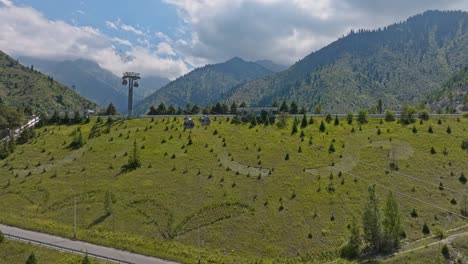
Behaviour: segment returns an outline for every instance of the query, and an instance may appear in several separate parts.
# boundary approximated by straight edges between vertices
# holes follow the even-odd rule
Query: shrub
[[[329,147],[329,151],[330,153],[334,153],[336,151],[332,142]]]
[[[459,178],[459,181],[464,184],[468,183],[467,182],[467,179],[464,174],[463,172],[462,172]]]
[[[285,160],[289,160],[289,154],[286,154],[285,159]]]
[[[413,208],[411,214],[410,213],[411,217],[415,218],[418,217],[418,214],[415,208]]]
[[[430,125],[428,129],[428,132],[432,134],[433,133],[433,129],[431,125]]]
[[[467,150],[468,152],[468,139],[464,139],[462,142],[461,147],[463,150]]]
[[[429,112],[426,110],[422,110],[419,114],[419,118],[422,120],[426,121],[429,120]]]
[[[387,122],[391,122],[395,121],[395,112],[392,110],[387,110],[385,113],[385,121]]]
[[[436,149],[435,151],[434,147],[431,147],[430,153],[432,154],[436,154]]]
[[[449,250],[446,244],[444,244],[441,250],[441,252],[445,259],[449,259],[450,257]]]
[[[368,123],[368,114],[367,110],[363,109],[361,109],[358,114],[358,119],[357,119],[359,124],[364,124]]]
[[[0,243],[2,243],[3,242],[5,238],[3,233],[0,231]]]
[[[430,230],[426,222],[423,224],[423,226],[422,230],[423,234],[424,234],[426,235],[430,233]]]
[[[452,130],[451,132],[451,129],[449,125],[446,130],[447,133],[450,134],[451,134]]]

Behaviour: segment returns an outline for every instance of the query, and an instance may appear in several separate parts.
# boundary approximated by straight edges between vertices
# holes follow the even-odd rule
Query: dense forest
[[[275,100],[279,101],[283,100],[294,101],[301,105],[306,105],[310,110],[320,103],[325,112],[345,112],[370,107],[382,99],[385,108],[397,108],[403,103],[419,103],[443,84],[455,72],[463,68],[468,60],[468,13],[459,11],[429,11],[410,18],[406,21],[375,30],[357,30],[316,52],[312,53],[285,71],[237,86],[228,93],[229,102],[235,101],[239,102],[244,101],[251,105],[269,105]]]

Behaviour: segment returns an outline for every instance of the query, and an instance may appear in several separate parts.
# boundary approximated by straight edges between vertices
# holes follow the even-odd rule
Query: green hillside
[[[319,132],[320,118],[291,136],[293,119],[289,119],[287,127],[236,125],[224,118],[214,119],[209,127],[201,127],[199,121],[193,130],[183,130],[182,119],[163,118],[108,122],[94,119],[88,124],[68,126],[47,126],[36,130],[36,136],[30,144],[18,146],[14,153],[0,163],[0,222],[71,237],[73,233],[73,191],[78,195],[78,238],[186,263],[196,263],[199,255],[204,263],[250,263],[261,259],[266,263],[291,263],[332,261],[338,258],[338,249],[349,236],[348,226],[353,216],[360,219],[370,184],[377,184],[377,193],[382,206],[389,189],[393,190],[399,204],[402,223],[406,236],[402,243],[403,248],[413,247],[416,240],[426,236],[421,230],[425,222],[433,235],[439,227],[446,230],[468,224],[458,216],[463,208],[467,187],[461,180],[468,172],[468,152],[461,148],[462,140],[467,138],[468,118],[429,119],[410,127],[373,118],[367,125],[349,124],[342,118],[337,125],[325,123],[326,132]],[[133,156],[134,141],[141,166],[135,170],[122,170]],[[79,127],[85,144],[80,148],[69,148]],[[328,153],[332,143],[336,152]]]
[[[177,106],[184,108],[188,103],[192,105],[196,104],[201,105],[212,104],[223,100],[225,94],[231,90],[235,86],[247,81],[259,78],[273,73],[273,72],[256,63],[251,62],[247,62],[239,58],[234,58],[224,63],[209,65],[197,69],[179,78],[165,86],[148,97],[138,104],[137,108],[139,113],[146,113],[151,105],[156,106],[163,102],[167,105],[173,104],[177,109]]]
[[[447,112],[453,112],[468,111],[468,66],[462,69],[458,72],[453,75],[448,81],[443,84],[441,88],[435,91],[429,98],[429,102],[433,109],[437,109],[444,110]]]
[[[82,264],[83,256],[75,254],[60,252],[56,250],[23,242],[19,242],[14,240],[6,240],[0,243],[0,264],[12,264],[25,263],[29,256],[33,251],[38,264],[39,263],[58,264]],[[95,259],[91,259],[92,263],[98,264],[102,263],[108,263],[103,261]]]
[[[6,104],[21,108],[29,107],[34,111],[47,111],[51,109],[81,109],[85,108],[92,109],[96,108],[95,104],[81,96],[67,87],[51,79],[47,76],[33,69],[24,66],[20,64],[15,60],[0,50],[0,101]]]
[[[401,103],[418,103],[438,88],[455,72],[465,66],[468,59],[468,13],[459,11],[429,11],[410,18],[404,22],[391,25],[382,29],[372,30],[358,30],[307,56],[285,71],[241,85],[231,91],[229,101],[244,101],[254,105],[269,105],[274,101],[295,101],[311,110],[320,103],[324,112],[343,113],[351,110],[355,111],[361,108],[369,108],[376,105],[380,98],[386,108],[398,109]]]

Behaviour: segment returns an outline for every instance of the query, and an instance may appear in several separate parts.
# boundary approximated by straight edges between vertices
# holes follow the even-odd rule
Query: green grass
[[[0,264],[14,264],[25,263],[31,253],[34,252],[36,259],[38,263],[63,264],[79,264],[83,261],[83,256],[75,254],[60,252],[55,250],[40,246],[32,244],[20,242],[13,240],[4,240],[0,245]],[[97,264],[105,262],[94,259],[91,259],[92,263]]]
[[[460,148],[463,137],[467,138],[468,119],[446,118],[440,126],[434,119],[416,125],[419,132],[415,134],[411,131],[413,126],[402,126],[394,122],[380,124],[380,120],[373,119],[360,130],[358,124],[348,125],[342,118],[339,126],[327,125],[327,133],[318,133],[320,119],[304,129],[305,137],[302,142],[298,134],[291,136],[291,119],[288,129],[261,126],[249,129],[248,125],[232,125],[224,119],[212,120],[212,125],[206,128],[197,125],[193,130],[183,131],[182,119],[137,119],[113,123],[107,135],[105,123],[99,125],[100,137],[87,138],[96,120],[80,125],[87,142],[81,149],[72,150],[67,147],[73,139],[72,134],[78,126],[49,126],[37,130],[37,136],[32,143],[17,147],[16,153],[0,163],[0,222],[70,237],[73,233],[73,189],[78,195],[78,238],[89,241],[188,263],[196,263],[199,255],[206,262],[244,263],[262,259],[266,262],[317,262],[333,260],[338,257],[337,250],[348,236],[347,226],[353,215],[359,218],[365,199],[369,183],[350,175],[349,173],[386,186],[451,211],[458,213],[461,206],[450,204],[452,197],[461,202],[462,196],[446,189],[442,191],[437,188],[439,183],[460,193],[466,193],[467,188],[457,180],[461,172],[468,174],[467,153]],[[421,229],[425,221],[432,230],[436,225],[449,229],[467,223],[454,215],[402,196],[397,196],[407,237],[402,245],[423,237]],[[142,168],[122,174],[121,167],[127,163],[135,139],[138,143]],[[394,173],[386,173],[391,160],[388,152],[393,152],[401,172],[435,184],[434,186]],[[114,195],[113,213],[106,216],[103,200],[106,190]],[[327,149],[334,138],[336,153],[330,155]],[[383,200],[387,194],[387,189],[377,188],[378,194]],[[413,219],[409,214],[415,207],[419,216]],[[445,131],[448,125],[453,129],[449,136]],[[429,151],[433,145],[437,152],[434,156]],[[435,133],[429,134],[427,130],[431,124]],[[334,186],[335,192],[328,191],[328,186]],[[378,136],[376,127],[380,127],[382,133]],[[190,135],[194,144],[188,145]],[[314,145],[308,145],[310,136]],[[361,160],[376,164],[371,166]],[[284,160],[287,153],[291,159]],[[442,154],[445,147],[448,155]]]
[[[459,238],[455,240],[452,242],[452,246],[455,248],[466,257],[468,257],[468,237],[462,237],[464,238]]]

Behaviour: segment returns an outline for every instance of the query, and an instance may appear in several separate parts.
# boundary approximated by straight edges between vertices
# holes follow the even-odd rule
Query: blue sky
[[[236,56],[252,61],[268,59],[280,64],[289,65],[332,42],[353,29],[365,28],[370,29],[386,26],[431,9],[446,10],[468,10],[468,0],[261,0],[76,0],[0,0],[0,49],[15,57],[30,57],[54,60],[76,59],[80,58],[95,61],[102,67],[118,75],[125,71],[137,71],[146,76],[158,76],[173,79],[203,65],[222,62]]]

